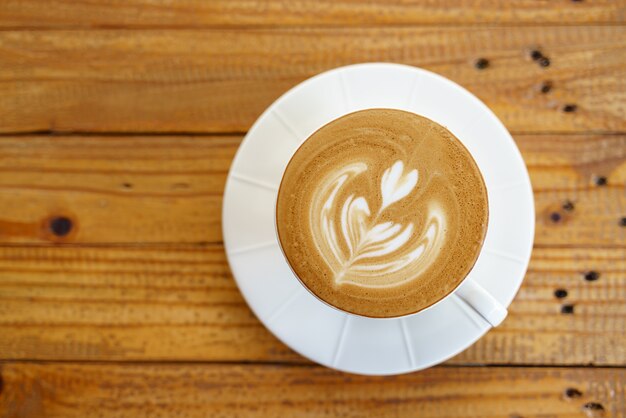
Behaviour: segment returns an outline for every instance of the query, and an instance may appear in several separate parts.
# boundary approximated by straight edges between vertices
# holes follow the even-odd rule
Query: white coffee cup
[[[457,286],[454,290],[431,305],[416,312],[407,315],[384,318],[370,318],[383,320],[390,319],[395,319],[419,314],[456,295],[494,327],[498,326],[507,316],[507,309],[485,289],[474,280],[471,279],[471,270]],[[362,316],[357,314],[343,310],[331,304],[320,298],[307,287],[292,267],[286,254],[278,232],[277,205],[277,200],[274,205],[274,228],[279,245],[286,262],[302,286],[320,301],[333,308],[351,315]],[[292,152],[289,161],[291,161],[300,148],[307,141],[304,141],[300,146]],[[281,187],[283,183],[281,178]]]
[[[254,313],[270,332],[292,349],[314,362],[346,372],[371,375],[390,375],[418,370],[438,364],[465,350],[506,317],[506,310],[522,283],[532,251],[535,219],[532,187],[523,159],[508,131],[488,107],[464,88],[441,76],[419,68],[387,63],[365,63],[334,69],[306,80],[277,99],[257,120],[244,139],[231,166],[225,189],[223,211],[223,240],[231,271],[244,298]],[[284,169],[298,146],[319,127],[348,113],[374,107],[396,108],[420,114],[448,128],[468,149],[481,170],[489,195],[489,215],[488,230],[478,260],[467,278],[447,297],[416,314],[386,319],[365,318],[332,308],[315,297],[295,277],[280,248],[275,227],[276,195]]]

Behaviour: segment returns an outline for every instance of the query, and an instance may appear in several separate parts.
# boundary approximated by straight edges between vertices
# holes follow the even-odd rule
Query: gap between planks
[[[228,131],[216,132],[212,131],[208,132],[198,131],[145,131],[141,132],[135,131],[105,131],[101,132],[93,131],[67,131],[45,130],[35,130],[32,131],[0,132],[0,140],[4,137],[34,137],[38,136],[47,137],[47,136],[54,137],[148,137],[152,136],[157,137],[227,137],[231,136],[235,138],[244,137],[249,132],[245,131]],[[540,131],[534,132],[509,130],[510,136],[567,136],[571,137],[576,136],[621,136],[626,135],[626,131],[617,131],[589,130],[572,132],[570,131]]]
[[[448,27],[472,29],[479,28],[499,28],[564,27],[599,27],[608,26],[621,27],[625,26],[626,22],[610,21],[580,22],[514,22],[476,22],[472,23],[440,22],[399,23],[388,22],[367,24],[363,23],[352,25],[341,23],[315,24],[241,24],[175,25],[152,25],[146,24],[133,26],[98,24],[88,26],[70,25],[31,26],[21,25],[0,27],[0,32],[35,32],[58,31],[106,31],[110,30],[123,31],[161,30],[174,31],[197,30],[197,31],[226,30],[238,31],[243,30],[284,30],[296,28],[301,29],[342,29],[349,28],[372,29],[390,28],[395,29],[423,27]]]
[[[0,358],[0,365],[9,363],[18,364],[39,364],[43,365],[50,364],[118,365],[128,366],[175,365],[225,365],[278,366],[309,368],[322,368],[333,369],[313,362],[302,357],[291,361],[263,361],[255,360],[249,361],[235,360],[231,361],[225,360],[214,361],[208,360],[160,360],[156,359],[150,360],[88,360],[56,359],[52,360],[36,359],[24,359]],[[435,367],[440,368],[510,368],[512,369],[523,368],[546,369],[544,368],[565,369],[626,370],[626,365],[620,364],[597,365],[589,364],[539,363],[541,364],[529,363],[453,363],[445,362],[429,367],[428,369]]]

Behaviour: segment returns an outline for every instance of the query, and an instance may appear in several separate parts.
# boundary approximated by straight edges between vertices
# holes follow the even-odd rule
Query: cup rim
[[[407,318],[424,312],[443,302],[454,294],[468,278],[473,270],[483,250],[489,227],[489,191],[485,182],[483,174],[474,156],[471,152],[459,138],[438,122],[427,117],[407,110],[379,107],[374,107],[348,112],[343,114],[319,127],[300,143],[291,154],[287,163],[282,173],[274,202],[273,214],[274,230],[275,236],[281,253],[286,263],[291,271],[302,287],[319,301],[339,312],[358,317],[377,320],[396,320],[402,318]],[[437,124],[448,131],[469,155],[477,170],[486,195],[486,224],[480,244],[470,267],[464,277],[446,294],[432,303],[414,312],[400,315],[380,317],[361,314],[342,309],[328,302],[317,295],[307,286],[294,269],[284,249],[278,230],[278,213],[277,206],[286,172],[296,154],[298,153],[305,143],[321,129],[333,122],[352,114],[364,111],[366,110],[391,110],[404,112],[419,116]]]

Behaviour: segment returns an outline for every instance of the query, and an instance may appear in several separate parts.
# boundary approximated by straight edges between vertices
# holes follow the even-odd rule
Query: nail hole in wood
[[[546,67],[550,66],[550,59],[544,56],[538,60],[539,65],[542,67]]]
[[[584,410],[585,409],[595,411],[604,411],[604,408],[602,404],[595,402],[589,402],[583,405]]]
[[[561,313],[564,314],[573,314],[574,312],[574,305],[568,304],[566,305],[562,305],[561,309]]]
[[[132,189],[133,185],[130,183],[126,182],[122,184],[122,187],[126,189]]]
[[[596,176],[594,179],[594,183],[598,186],[605,186],[607,183],[607,178],[604,176]]]
[[[562,218],[561,214],[557,212],[554,212],[550,214],[550,218],[552,222],[557,223],[562,219]]]
[[[542,55],[541,51],[535,49],[530,51],[530,57],[535,61],[539,60],[539,59],[543,58],[543,53]]]
[[[568,398],[578,398],[582,397],[582,392],[575,388],[567,388],[565,391],[565,396]]]
[[[619,222],[619,225],[623,227],[626,227],[626,217],[622,217]]]
[[[65,236],[70,232],[73,226],[72,222],[69,218],[61,216],[62,217],[56,217],[51,219],[49,227],[51,232],[55,235],[60,237]]]
[[[554,296],[557,298],[561,299],[567,297],[568,293],[567,290],[563,289],[556,289],[554,292]]]
[[[572,113],[576,111],[577,109],[577,105],[573,104],[567,104],[562,107],[562,111],[566,113]]]
[[[562,208],[566,211],[570,212],[574,210],[575,208],[575,206],[573,202],[569,200],[568,200],[563,204]]]
[[[540,88],[541,93],[546,94],[551,91],[552,87],[552,82],[548,81],[545,81],[541,83]]]
[[[480,70],[485,69],[489,66],[489,62],[487,59],[483,58],[478,58],[474,63],[475,68],[479,69]]]
[[[585,273],[584,274],[584,279],[587,281],[594,281],[598,280],[600,275],[599,274],[597,271],[589,271]]]

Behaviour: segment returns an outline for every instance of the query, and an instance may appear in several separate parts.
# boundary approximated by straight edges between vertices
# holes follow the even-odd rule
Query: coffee
[[[409,112],[387,109],[370,109],[349,114],[327,124],[311,135],[294,154],[285,171],[278,194],[276,216],[278,236],[287,261],[302,283],[317,297],[341,310],[369,317],[395,317],[417,312],[439,301],[455,289],[472,268],[479,254],[486,231],[488,216],[487,192],[480,171],[468,151],[453,134],[433,121]]]

